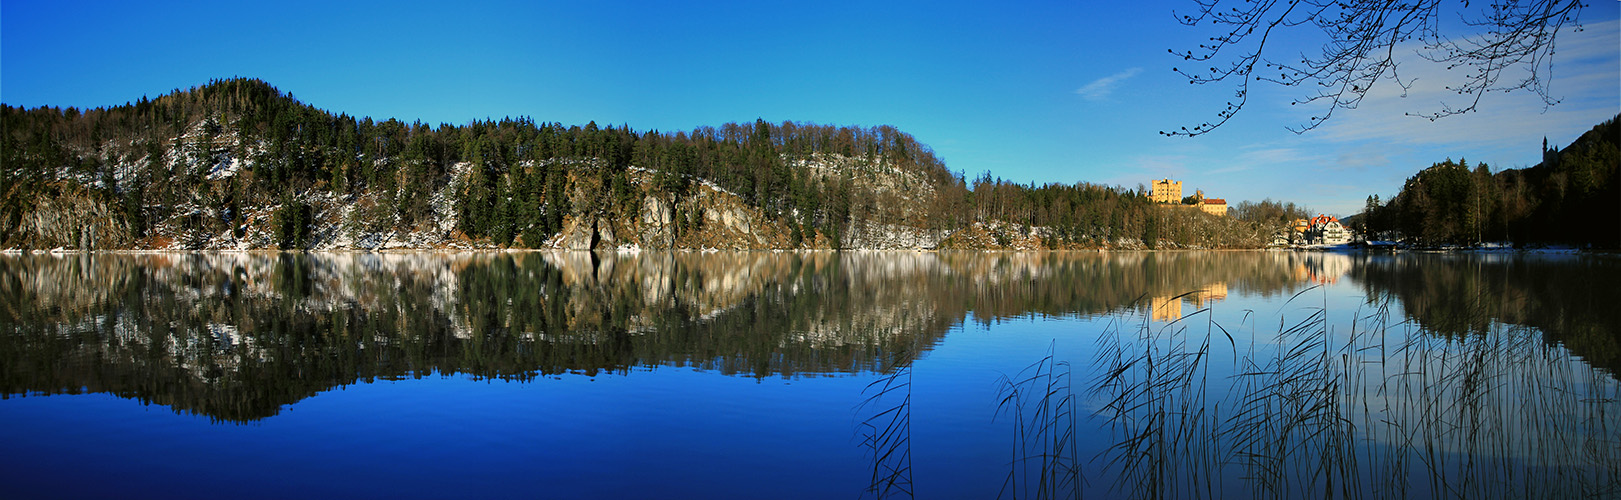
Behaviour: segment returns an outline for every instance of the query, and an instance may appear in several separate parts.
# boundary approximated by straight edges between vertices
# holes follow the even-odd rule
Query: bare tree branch
[[[1311,87],[1310,95],[1292,100],[1290,105],[1317,105],[1322,109],[1303,124],[1286,128],[1298,134],[1318,127],[1340,109],[1355,109],[1375,86],[1386,80],[1407,92],[1416,79],[1403,80],[1398,70],[1398,52],[1416,44],[1418,57],[1451,70],[1467,70],[1462,83],[1445,89],[1468,98],[1468,105],[1456,108],[1443,103],[1438,111],[1407,114],[1432,120],[1473,111],[1487,92],[1531,91],[1549,107],[1560,102],[1549,93],[1556,37],[1564,27],[1580,29],[1579,16],[1585,5],[1581,0],[1499,0],[1472,8],[1466,0],[1454,11],[1467,34],[1449,35],[1442,28],[1443,0],[1195,0],[1197,13],[1176,16],[1178,22],[1189,27],[1210,26],[1220,33],[1191,51],[1167,50],[1192,65],[1213,64],[1204,70],[1180,66],[1172,69],[1195,85],[1226,83],[1235,86],[1233,97],[1213,120],[1161,134],[1171,136],[1199,136],[1224,125],[1249,103],[1252,83],[1263,82],[1286,87]],[[1282,31],[1310,26],[1327,38],[1315,56],[1301,52],[1280,60],[1274,55],[1289,48],[1275,46]],[[1505,77],[1509,69],[1524,68],[1524,77]]]

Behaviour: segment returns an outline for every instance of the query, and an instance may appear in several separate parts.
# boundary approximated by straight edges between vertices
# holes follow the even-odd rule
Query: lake
[[[219,253],[0,255],[0,482],[6,497],[323,497],[758,498],[1325,497],[1360,498],[1616,497],[1621,488],[1621,258],[1599,255],[1487,254],[1348,254],[1301,252],[915,253],[911,252],[423,253],[388,254]]]

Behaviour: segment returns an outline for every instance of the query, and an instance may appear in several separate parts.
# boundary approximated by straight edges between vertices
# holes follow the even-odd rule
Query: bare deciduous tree
[[[1292,100],[1291,105],[1315,104],[1325,109],[1300,125],[1287,128],[1297,134],[1318,127],[1340,109],[1354,109],[1377,83],[1389,81],[1407,91],[1415,82],[1398,74],[1398,53],[1415,46],[1422,60],[1465,72],[1462,83],[1445,88],[1468,99],[1467,105],[1452,107],[1442,103],[1440,110],[1409,115],[1434,119],[1474,111],[1485,93],[1529,90],[1550,106],[1560,102],[1548,92],[1557,35],[1564,28],[1580,29],[1579,16],[1585,5],[1581,0],[1494,0],[1484,5],[1440,0],[1197,0],[1197,14],[1176,16],[1178,22],[1191,27],[1209,25],[1221,33],[1192,50],[1170,52],[1206,69],[1181,66],[1172,69],[1194,84],[1233,83],[1235,96],[1212,121],[1161,133],[1172,136],[1198,136],[1222,126],[1248,103],[1252,83],[1260,81],[1288,87],[1312,87],[1309,95]],[[1279,42],[1281,36],[1308,26],[1317,28],[1326,39],[1316,56]],[[1523,76],[1508,71],[1523,68]]]

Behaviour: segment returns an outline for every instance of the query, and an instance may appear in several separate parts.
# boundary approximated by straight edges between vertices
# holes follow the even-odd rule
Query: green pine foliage
[[[295,249],[305,247],[310,241],[312,229],[313,209],[309,204],[295,200],[290,196],[284,196],[281,204],[276,210],[273,220],[273,224],[276,230],[278,244],[280,249]]]
[[[1483,242],[1510,242],[1516,244],[1568,244],[1615,248],[1621,245],[1621,126],[1621,114],[1589,130],[1563,150],[1544,148],[1544,162],[1531,168],[1505,170],[1494,173],[1485,163],[1471,167],[1467,160],[1445,160],[1421,171],[1408,179],[1400,193],[1384,204],[1370,196],[1362,222],[1371,233],[1400,237],[1421,244],[1473,244]]]

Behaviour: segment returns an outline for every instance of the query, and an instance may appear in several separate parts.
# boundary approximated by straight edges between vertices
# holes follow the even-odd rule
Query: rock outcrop
[[[945,231],[937,231],[901,225],[869,222],[851,224],[845,243],[846,248],[859,249],[892,250],[931,250],[939,247],[944,238]]]
[[[32,209],[23,213],[13,227],[4,228],[4,233],[14,235],[13,247],[31,249],[73,249],[98,250],[127,248],[134,242],[121,218],[103,202],[81,194],[74,193],[51,197],[37,197],[31,203]]]
[[[644,247],[658,249],[674,248],[676,230],[674,219],[672,195],[651,194],[645,197],[642,210],[641,229],[639,237]]]

